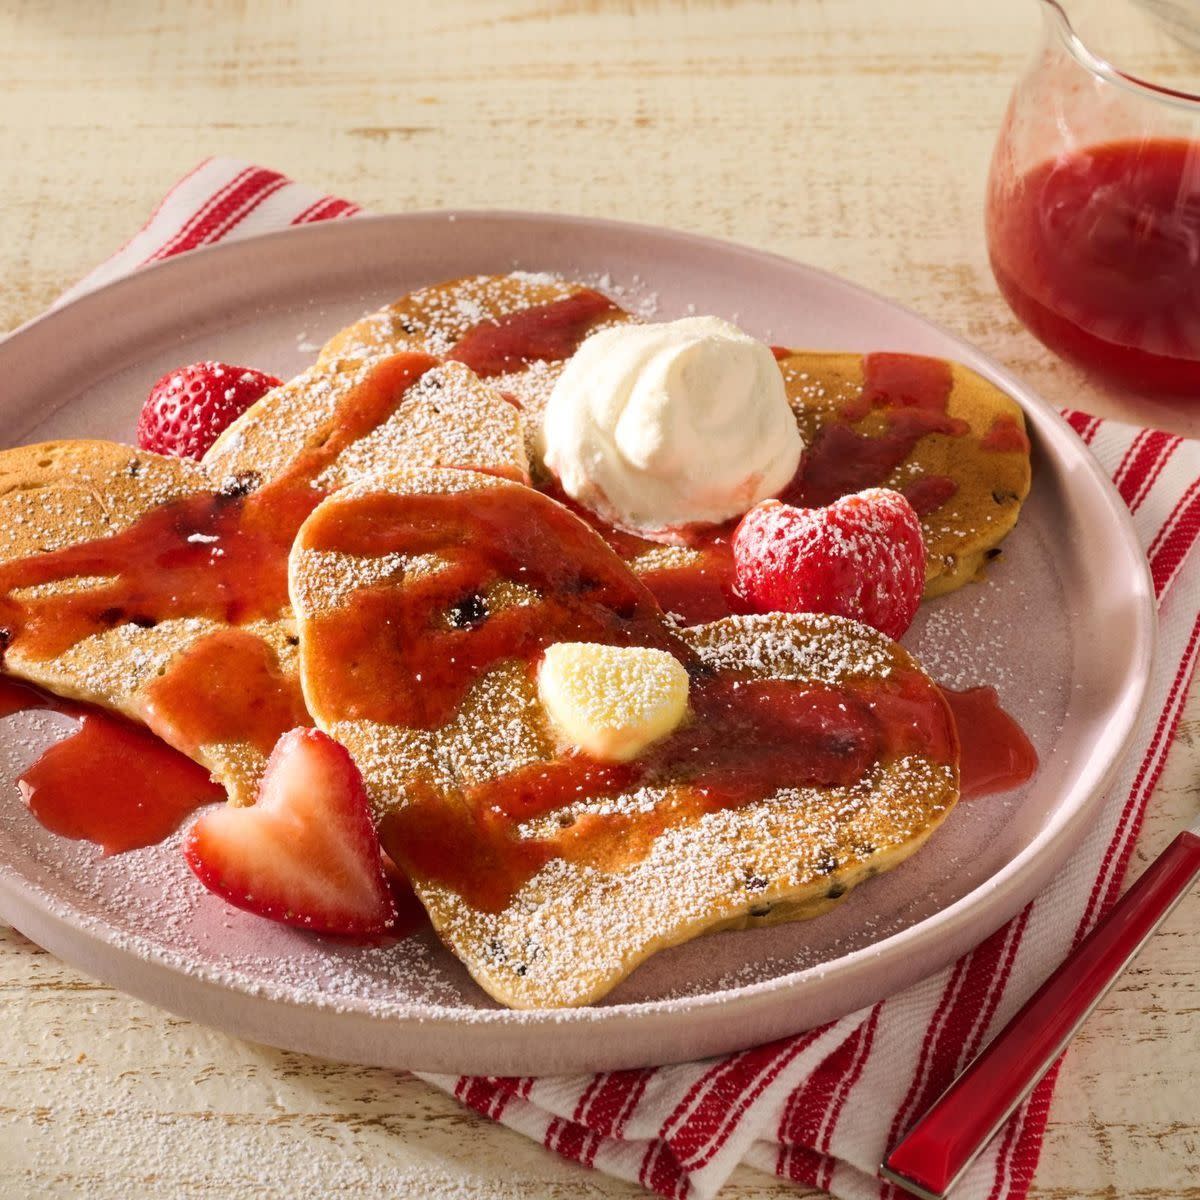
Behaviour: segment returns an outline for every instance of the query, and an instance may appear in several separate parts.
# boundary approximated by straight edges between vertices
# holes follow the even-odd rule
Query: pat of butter
[[[670,653],[645,647],[620,647],[590,643],[557,643],[547,648],[538,675],[539,696],[551,720],[566,741],[601,761],[625,762],[635,757],[647,746],[672,732],[680,723],[687,709],[689,680],[686,670]]]

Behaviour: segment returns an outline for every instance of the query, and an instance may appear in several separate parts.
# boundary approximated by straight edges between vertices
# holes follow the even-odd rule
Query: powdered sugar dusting
[[[372,558],[358,558],[335,551],[321,551],[302,549],[293,552],[295,561],[291,574],[290,597],[297,616],[312,617],[336,610],[358,589],[397,580],[404,576],[411,578],[435,573],[444,565],[433,555],[408,556],[394,553]]]
[[[315,481],[322,490],[332,490],[372,475],[402,467],[460,467],[497,473],[520,479],[528,473],[522,416],[495,388],[480,381],[462,364],[450,363],[429,370],[412,385],[392,414],[367,434],[349,444]]]
[[[35,825],[10,783],[0,789],[0,870],[32,881],[44,904],[108,942],[167,965],[180,976],[199,976],[240,992],[298,1002],[313,1010],[368,1012],[390,1023],[380,1034],[394,1045],[421,1045],[423,1021],[446,1017],[465,1023],[568,1025],[610,1012],[613,1005],[649,1005],[650,1011],[687,1009],[699,998],[770,983],[798,971],[820,971],[843,955],[878,942],[938,911],[984,880],[1019,849],[1028,792],[957,808],[926,850],[898,869],[853,892],[820,920],[710,937],[656,955],[595,1009],[513,1012],[498,1009],[429,933],[381,948],[341,947],[234,912],[200,890],[169,845],[104,860],[84,845],[54,837]],[[925,605],[907,639],[934,676],[957,687],[994,681],[1006,706],[1019,715],[1040,750],[1056,743],[1069,689],[1070,634],[1049,525],[1036,513],[1010,542],[991,579]],[[66,722],[50,714],[25,714],[0,725],[0,776],[9,781]],[[1028,654],[1028,612],[1039,612],[1039,651]],[[633,796],[630,803],[650,803],[653,797]]]
[[[231,986],[269,995],[302,996],[306,1004],[412,1015],[412,1011],[485,1011],[492,1006],[465,980],[459,967],[428,937],[377,949],[331,947],[221,909],[212,898],[197,892],[186,872],[177,873],[177,846],[168,845],[110,860],[96,860],[88,848],[60,841],[32,826],[22,808],[0,804],[0,823],[15,854],[31,853],[46,865],[48,886],[79,877],[81,905],[121,915],[124,943],[140,953],[159,954],[163,939],[180,952],[176,969],[202,971]],[[926,619],[914,633],[915,642],[944,680],[964,686],[985,679],[1000,683],[1002,692],[1019,700],[1028,690],[1028,672],[1014,663],[1012,623],[1005,629],[1006,594],[990,583],[971,591],[969,604],[960,595],[927,607]],[[663,957],[663,962],[678,962],[677,955],[691,955],[682,981],[657,991],[669,1006],[705,988],[756,982],[820,959],[821,950],[754,957],[765,933],[746,936],[745,961],[717,975],[703,967],[705,950],[693,955],[691,947]],[[904,926],[911,914],[899,907],[888,914],[860,919],[857,927],[874,937]],[[510,381],[517,394],[524,380],[532,396],[555,374],[556,364],[539,364]],[[1061,716],[1056,688],[1050,683],[1039,695],[1039,713],[1056,722]],[[756,671],[784,660],[778,650],[741,664]],[[658,803],[655,796],[636,794],[611,801],[637,806]],[[521,272],[522,282],[537,287],[551,286],[553,278]],[[33,517],[31,513],[17,512],[10,528],[0,530],[1,539]],[[929,870],[958,867],[960,859],[950,852]],[[465,301],[454,314],[465,320],[475,311]],[[1037,588],[1021,602],[1040,608]],[[131,877],[137,886],[123,890],[117,875]],[[802,796],[775,797],[783,805],[801,802]],[[445,769],[462,770],[462,761],[451,761]],[[803,671],[805,664],[796,660],[789,669]],[[655,308],[647,304],[641,315],[652,316]],[[802,936],[806,946],[814,938],[811,930]],[[50,721],[41,715],[20,720]],[[640,996],[636,986],[623,995]],[[973,630],[982,639],[972,646]],[[994,662],[998,673],[987,674]]]
[[[818,614],[765,614],[754,616],[735,616],[705,625],[681,629],[679,634],[697,650],[708,664],[717,669],[748,671],[753,678],[771,677],[794,680],[810,680],[834,685],[856,678],[887,678],[891,673],[894,653],[887,639],[868,627],[850,620]]]
[[[686,772],[655,781],[656,787],[577,798],[519,832],[528,839],[607,813],[657,812],[662,821],[654,838],[627,861],[551,856],[498,912],[472,905],[430,875],[412,879],[439,932],[491,993],[516,1007],[570,1005],[596,1000],[652,950],[761,909],[812,902],[820,895],[842,895],[861,879],[887,868],[921,841],[951,807],[956,795],[955,769],[914,757],[882,764],[850,788],[789,788],[733,809],[688,815]],[[316,720],[349,748],[364,775],[377,819],[384,820],[435,788],[446,805],[460,804],[467,788],[555,758],[559,750],[529,665],[520,656],[494,664],[468,691],[451,720],[438,728],[411,728],[368,722],[329,707],[319,685],[306,689]],[[761,678],[840,683],[855,679],[885,679],[908,658],[883,636],[853,622],[831,617],[775,614],[758,617],[731,617],[683,634],[711,668]],[[312,593],[347,595],[360,586],[406,588],[404,573],[377,574],[384,557],[358,560],[307,550],[303,536],[293,556],[293,586],[307,614]],[[328,501],[347,525],[358,499],[384,489],[404,493],[479,485],[477,477],[446,471],[405,473],[356,485]],[[629,656],[615,650],[594,664],[611,686],[631,688],[628,704],[653,707],[660,698],[637,690],[643,680],[626,678]],[[306,666],[318,680],[330,665],[320,639],[328,623],[301,621]],[[588,688],[591,677],[585,670],[573,684],[574,711],[608,710],[606,699]],[[662,666],[680,671],[673,657]]]

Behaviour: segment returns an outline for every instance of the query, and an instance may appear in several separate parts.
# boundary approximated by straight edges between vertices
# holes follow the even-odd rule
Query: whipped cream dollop
[[[795,475],[804,445],[788,403],[781,374],[770,348],[724,320],[702,315],[666,323],[616,326],[590,336],[567,363],[546,406],[543,427],[543,457],[568,495],[618,527],[660,540],[671,540],[672,532],[689,525],[718,523],[743,514],[761,500],[778,494]]]

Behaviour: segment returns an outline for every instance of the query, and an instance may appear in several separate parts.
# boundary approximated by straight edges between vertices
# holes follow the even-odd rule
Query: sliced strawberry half
[[[196,820],[185,841],[185,855],[191,868],[205,886],[233,905],[261,916],[315,932],[351,935],[381,934],[395,921],[396,911],[360,773],[345,748],[318,729],[301,728],[282,734],[271,755],[253,807],[212,809]]]

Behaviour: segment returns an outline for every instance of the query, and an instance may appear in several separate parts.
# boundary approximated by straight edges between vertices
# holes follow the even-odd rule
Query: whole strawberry
[[[823,508],[799,509],[771,499],[749,511],[735,532],[732,544],[738,593],[759,611],[830,613],[856,619],[896,639],[908,629],[920,603],[924,585],[925,552],[918,516],[909,502],[897,492],[876,488],[846,496]]]
[[[249,407],[269,391],[280,385],[281,380],[257,370],[209,361],[181,367],[165,375],[154,384],[142,408],[137,427],[137,444],[140,448],[166,455],[199,460],[228,426]]]

